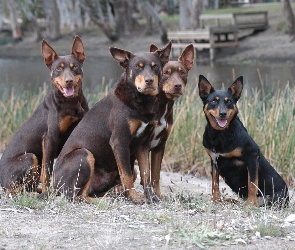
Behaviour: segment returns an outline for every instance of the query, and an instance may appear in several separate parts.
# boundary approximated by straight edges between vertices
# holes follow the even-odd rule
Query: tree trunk
[[[0,1],[0,32],[2,30],[3,22],[3,9],[1,8],[3,8],[2,4],[3,6],[3,1]]]
[[[165,44],[168,42],[167,33],[167,28],[165,24],[153,7],[148,0],[144,0],[142,4],[143,8],[145,8],[149,16],[153,18],[158,24],[158,28],[160,32],[161,38],[162,43]]]
[[[17,21],[17,17],[16,4],[14,0],[7,0],[8,10],[9,8],[10,19],[12,31],[12,34],[14,42],[17,42],[22,40],[22,34],[21,29]]]
[[[61,37],[60,26],[60,20],[59,9],[58,11],[56,0],[43,0],[44,9],[46,17],[46,37],[51,40],[56,40]]]
[[[191,18],[192,28],[195,29],[200,27],[200,22],[199,17],[203,11],[203,0],[193,0],[192,5],[192,13]]]
[[[90,16],[90,18],[94,24],[98,25],[100,28],[111,41],[116,41],[120,38],[119,37],[115,30],[113,30],[111,26],[106,22],[102,21],[101,17],[98,14],[98,12],[95,3],[94,3],[90,0],[84,0],[81,2],[83,5],[84,9],[86,9]]]
[[[180,30],[184,30],[191,29],[192,25],[191,20],[191,14],[192,0],[183,0],[179,2],[179,24]]]
[[[115,24],[116,33],[117,33],[119,37],[121,37],[125,35],[125,27],[126,19],[128,15],[128,13],[126,13],[125,2],[124,0],[114,0],[110,1],[112,2],[114,10]]]
[[[291,38],[291,42],[295,40],[295,21],[294,16],[291,5],[289,0],[282,0],[283,9],[283,13],[284,13],[286,19],[286,23],[288,30],[289,35]]]

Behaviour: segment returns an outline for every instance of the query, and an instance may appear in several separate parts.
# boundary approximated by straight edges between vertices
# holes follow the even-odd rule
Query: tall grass
[[[288,180],[294,180],[295,172],[295,123],[294,119],[295,105],[295,89],[287,83],[285,87],[278,85],[274,86],[266,93],[257,89],[253,89],[250,91],[245,90],[238,103],[239,109],[239,115],[242,122],[261,149],[264,155],[277,170]],[[170,171],[192,172],[202,174],[210,174],[210,160],[202,145],[202,139],[206,121],[205,117],[202,110],[203,106],[198,94],[198,90],[195,84],[189,84],[183,97],[174,104],[174,125],[166,147],[165,155],[163,161],[163,169]],[[0,152],[3,151],[5,146],[19,127],[32,113],[43,99],[48,89],[45,84],[36,94],[26,91],[16,95],[12,89],[10,95],[2,96],[0,102],[0,114],[2,126],[0,126]],[[91,108],[98,100],[103,98],[110,90],[112,83],[105,84],[103,80],[103,82],[94,93],[87,90],[84,91]],[[261,85],[271,86],[271,83],[265,83],[261,80]]]

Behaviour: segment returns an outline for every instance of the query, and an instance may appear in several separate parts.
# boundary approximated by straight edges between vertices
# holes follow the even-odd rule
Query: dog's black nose
[[[181,88],[181,84],[180,83],[176,83],[174,86],[174,87],[176,90],[180,90]]]
[[[145,82],[148,86],[149,85],[153,84],[154,80],[153,78],[145,78]]]
[[[66,78],[65,81],[67,85],[69,85],[73,83],[73,79],[71,78]]]
[[[226,110],[225,109],[221,109],[219,113],[219,116],[222,118],[226,117]]]

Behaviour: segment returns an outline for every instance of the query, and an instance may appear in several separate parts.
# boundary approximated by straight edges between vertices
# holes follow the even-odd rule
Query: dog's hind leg
[[[3,163],[11,166],[6,168],[6,173],[4,174],[5,178],[3,178],[2,184],[6,191],[6,192],[12,194],[10,195],[15,195],[20,192],[23,188],[27,191],[36,191],[39,182],[38,163],[38,159],[34,154],[30,153],[25,153],[12,160]]]
[[[94,173],[94,167],[95,161],[94,157],[91,152],[86,149],[77,149],[67,154],[61,159],[56,162],[53,173],[53,188],[59,193],[63,193],[68,198],[72,200],[85,200],[91,203],[91,198],[88,196],[90,192],[91,187],[91,183]]]

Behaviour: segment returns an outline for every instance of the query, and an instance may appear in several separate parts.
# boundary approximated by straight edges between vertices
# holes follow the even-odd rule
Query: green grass
[[[46,202],[37,198],[35,194],[27,193],[28,192],[24,192],[18,194],[13,201],[14,205],[19,208],[38,209],[44,208],[46,204]]]
[[[239,115],[244,125],[261,149],[263,154],[278,171],[289,181],[295,174],[295,168],[294,164],[295,156],[295,123],[294,119],[295,105],[295,90],[287,83],[284,87],[266,82],[261,78],[261,86],[270,86],[267,93],[258,89],[254,89],[249,92],[245,90],[238,103],[239,109]],[[202,104],[198,94],[196,84],[189,84],[183,97],[178,100],[174,107],[174,125],[166,147],[165,155],[163,161],[163,169],[170,171],[209,173],[210,167],[210,160],[202,145],[202,138],[206,121],[202,108]],[[48,89],[45,85],[35,94],[25,91],[16,96],[13,89],[10,94],[2,97],[0,103],[0,115],[2,118],[2,126],[0,129],[0,138],[2,151],[18,128],[32,113],[42,100]],[[112,83],[100,85],[98,89],[90,93],[87,89],[84,91],[91,107],[99,100],[103,98],[110,90]]]

